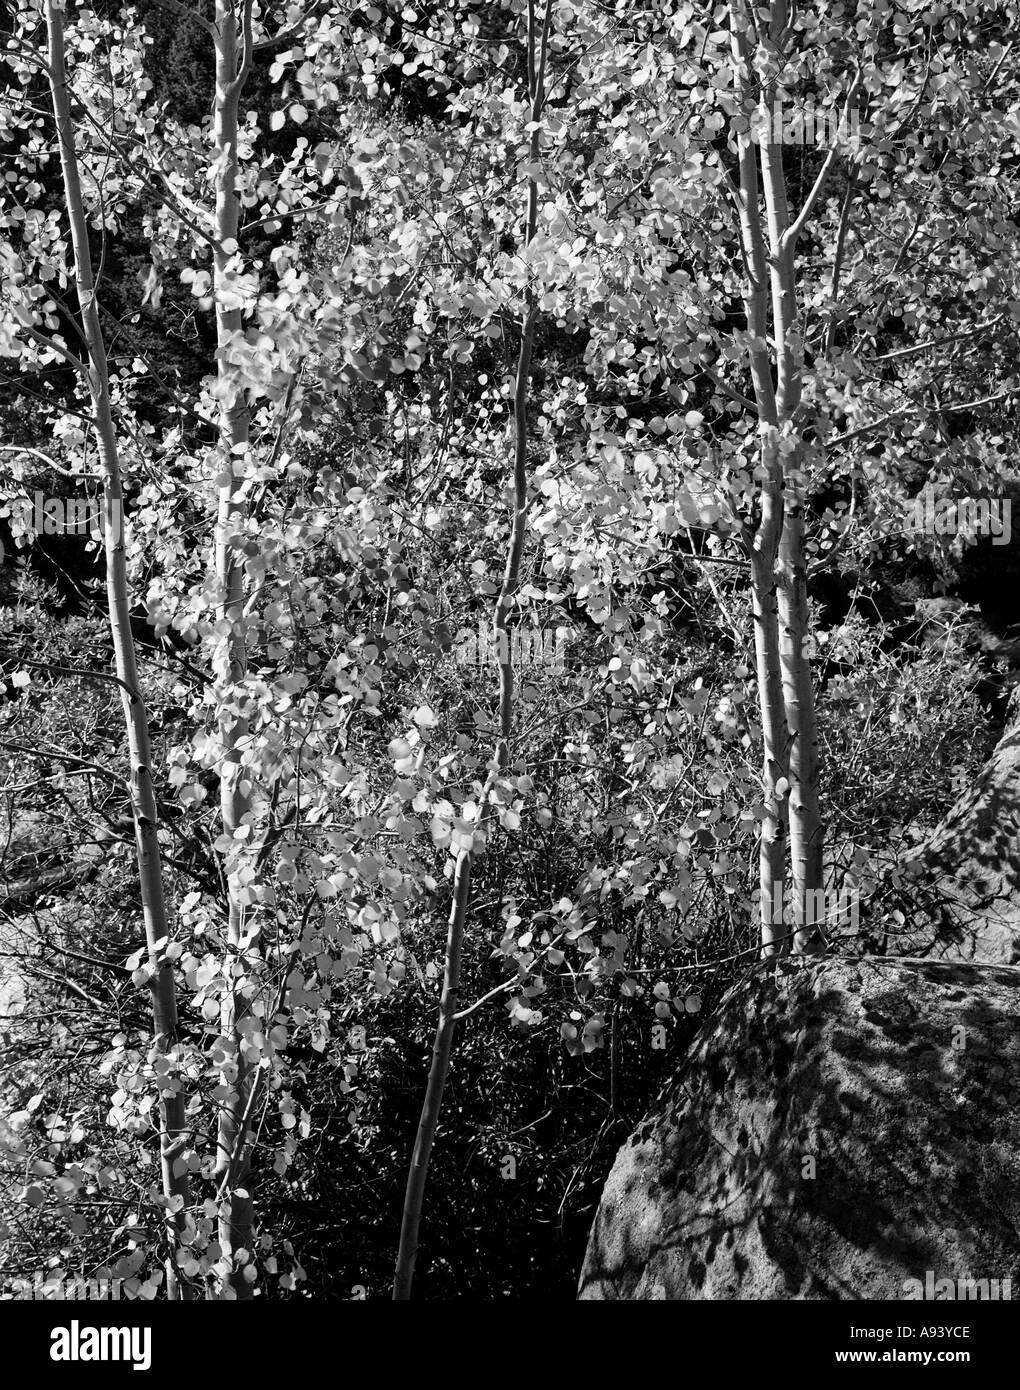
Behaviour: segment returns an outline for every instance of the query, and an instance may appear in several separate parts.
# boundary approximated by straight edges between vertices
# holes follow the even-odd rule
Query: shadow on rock
[[[618,1155],[600,1203],[580,1282],[581,1299],[903,1299],[909,1280],[968,1278],[1020,1282],[1020,970],[991,965],[868,957],[854,961],[833,959],[760,967],[725,999],[709,1030],[692,1049],[679,1076]]]

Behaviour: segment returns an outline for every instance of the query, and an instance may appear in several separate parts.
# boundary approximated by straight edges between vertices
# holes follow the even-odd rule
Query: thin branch
[[[1020,389],[1015,387],[986,397],[967,402],[939,407],[937,411],[926,412],[924,407],[918,406],[891,413],[826,442],[823,446],[827,449],[837,447],[887,424],[908,419],[921,413],[945,414],[963,412],[1015,396],[1020,393]]]
[[[134,701],[140,698],[139,693],[118,677],[109,673],[61,666],[50,663],[42,663],[24,659],[18,659],[17,665],[55,673],[109,681],[121,687],[128,695]]]
[[[235,77],[229,84],[225,94],[228,101],[240,94],[244,87],[252,67],[254,45],[253,41],[252,16],[253,0],[242,0],[243,7],[242,16],[242,57]]]
[[[65,360],[74,370],[87,378],[87,369],[84,362],[55,340],[42,333],[31,325],[22,323],[20,326],[35,340],[49,350],[54,352]]]
[[[900,358],[923,352],[931,348],[938,347],[965,340],[984,332],[1002,322],[1004,316],[1000,314],[987,322],[965,331],[939,339],[934,339],[923,343],[894,350],[877,357],[866,359],[868,365]]]
[[[711,368],[704,367],[699,370],[711,380],[714,385],[726,395],[738,403],[746,410],[751,413],[757,413],[757,405],[718,377]]]
[[[813,186],[808,195],[796,220],[783,234],[781,242],[781,251],[786,252],[794,247],[806,223],[824,188],[830,173],[839,155],[839,147],[835,144],[828,152]],[[862,75],[859,69],[848,92],[844,106],[844,114],[849,116],[851,103],[856,94],[862,79]],[[855,163],[861,162],[859,155]]]
[[[242,225],[239,231],[240,236],[268,225],[297,218],[317,212],[336,205],[336,198],[284,212],[268,214],[253,222],[249,222]]]
[[[60,466],[47,454],[38,448],[22,445],[0,445],[0,451],[21,454],[27,453],[40,458],[52,469],[59,474],[68,478],[88,480],[97,480],[102,478],[102,474],[73,472]]]
[[[0,748],[38,758],[47,757],[73,763],[75,767],[94,772],[108,778],[130,793],[130,785],[126,780],[110,770],[100,765],[61,750],[46,748],[34,748],[0,738]]]
[[[457,1012],[453,1016],[454,1021],[461,1021],[475,1012],[491,999],[520,985],[523,981],[519,975],[512,979],[504,982],[491,990],[469,1006]]]

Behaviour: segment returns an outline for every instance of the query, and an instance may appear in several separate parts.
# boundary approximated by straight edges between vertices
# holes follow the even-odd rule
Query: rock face
[[[1020,970],[998,966],[867,957],[858,960],[786,961],[778,969],[761,967],[729,995],[650,1117],[635,1132],[616,1158],[590,1238],[578,1296],[583,1299],[900,1299],[920,1296],[924,1280],[999,1280],[999,1297],[1020,1297]]]
[[[902,869],[910,903],[904,930],[887,939],[886,951],[951,960],[979,960],[1010,964],[1020,960],[1020,857],[1016,854],[1020,836],[1020,690],[1018,686],[1010,702],[1010,717],[1004,735],[978,777],[953,806],[923,849]]]

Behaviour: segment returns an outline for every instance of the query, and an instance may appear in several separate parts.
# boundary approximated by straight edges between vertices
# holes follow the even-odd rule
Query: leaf
[[[142,294],[141,303],[152,307],[156,311],[160,306],[162,295],[162,282],[155,264],[150,264],[148,268],[139,272],[139,279],[142,286]]]

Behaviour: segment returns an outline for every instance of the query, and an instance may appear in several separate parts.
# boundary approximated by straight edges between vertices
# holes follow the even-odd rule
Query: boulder
[[[591,1233],[578,1293],[581,1299],[675,1299],[894,1300],[920,1296],[937,1281],[988,1280],[987,1295],[1020,1296],[1020,970],[1009,967],[883,957],[793,960],[758,967],[726,997],[650,1116],[637,1129],[616,1158]],[[981,1294],[981,1284],[960,1285],[960,1297]]]

